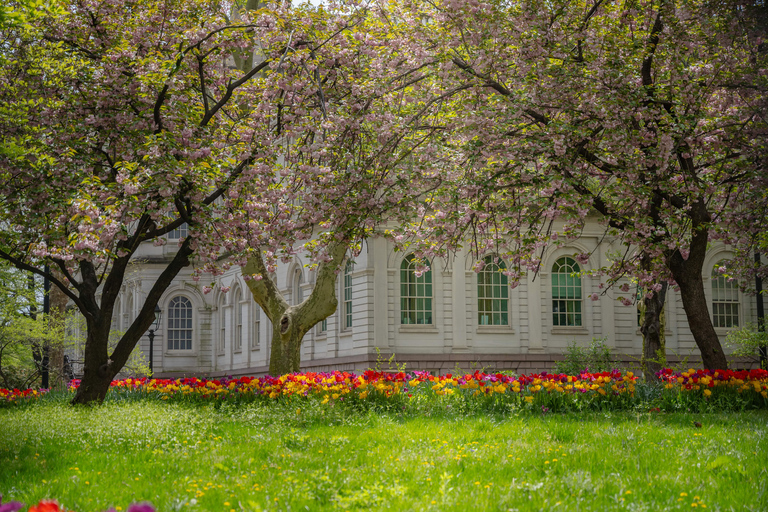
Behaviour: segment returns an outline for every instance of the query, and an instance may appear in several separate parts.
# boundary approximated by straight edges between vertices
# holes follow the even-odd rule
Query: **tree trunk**
[[[300,371],[301,357],[300,351],[303,337],[313,326],[300,323],[300,312],[297,307],[288,307],[278,322],[273,323],[273,334],[269,370],[271,375],[281,375]]]
[[[183,243],[172,260],[155,281],[146,298],[136,318],[119,341],[112,354],[108,354],[112,314],[130,255],[116,259],[104,283],[100,302],[95,299],[99,281],[90,263],[81,263],[82,282],[79,287],[80,310],[86,318],[87,334],[84,356],[83,377],[71,404],[80,404],[101,403],[106,396],[112,380],[126,363],[137,343],[155,320],[154,309],[164,292],[170,285],[181,269],[189,264],[189,258],[192,253],[191,240],[189,236]]]
[[[679,288],[689,327],[700,350],[704,367],[710,370],[727,369],[728,363],[712,323],[705,294],[702,274],[708,240],[708,228],[701,226],[694,230],[690,246],[690,252],[686,260],[678,249],[667,256],[668,266]]]
[[[250,257],[242,272],[246,275],[259,275],[260,279],[247,280],[247,285],[251,291],[254,299],[272,322],[273,328],[270,356],[270,374],[276,376],[300,371],[301,359],[300,351],[303,338],[312,327],[335,312],[337,305],[336,290],[337,276],[336,272],[344,260],[344,256],[349,245],[345,239],[336,242],[328,248],[329,260],[320,262],[317,269],[317,279],[310,295],[301,304],[290,306],[282,295],[275,283],[270,279],[261,252]]]
[[[680,275],[674,274],[675,279],[679,286],[684,309],[687,317],[688,323],[697,345],[701,352],[704,367],[711,370],[720,369],[727,369],[728,363],[712,323],[704,291],[703,279],[700,273],[696,275],[687,272]]]
[[[93,326],[89,325],[84,354],[84,371],[82,380],[71,403],[85,405],[95,403],[102,403],[109,389],[112,380],[116,372],[111,373],[111,363],[107,353],[109,329],[105,329],[101,326]]]
[[[663,318],[664,314],[664,306],[667,287],[667,283],[662,283],[662,289],[658,292],[652,291],[652,296],[643,298],[644,309],[643,322],[640,329],[643,336],[643,344],[642,367],[645,378],[648,382],[658,380],[657,373],[662,369],[666,362]]]

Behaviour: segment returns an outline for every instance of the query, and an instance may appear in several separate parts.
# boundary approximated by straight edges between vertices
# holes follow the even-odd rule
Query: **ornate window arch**
[[[561,257],[553,264],[551,276],[552,280],[552,298],[553,326],[582,326],[582,281],[579,274],[581,270],[577,262],[572,257]]]
[[[507,269],[504,261],[500,258],[488,255],[483,260],[484,266],[477,274],[478,325],[509,326],[509,289],[507,276],[503,272]]]
[[[433,325],[433,281],[431,269],[418,276],[415,274],[417,261],[414,255],[410,254],[403,259],[400,268],[400,284],[401,324],[410,324]]]
[[[712,317],[714,328],[726,328],[739,327],[740,299],[738,285],[738,281],[729,277],[724,273],[719,270],[724,267],[724,259],[713,266],[711,274],[712,308]]]
[[[167,338],[168,342],[167,346],[168,350],[192,350],[193,316],[193,307],[190,299],[182,295],[177,295],[170,299],[167,310]]]

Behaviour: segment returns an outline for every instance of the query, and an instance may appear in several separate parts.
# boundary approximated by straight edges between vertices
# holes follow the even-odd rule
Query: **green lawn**
[[[52,497],[76,512],[102,511],[110,506],[124,511],[131,502],[150,501],[161,511],[184,510],[215,511],[266,510],[618,510],[768,510],[768,412],[701,415],[642,413],[587,413],[568,415],[524,413],[501,416],[479,413],[466,416],[446,413],[440,417],[424,418],[398,414],[365,412],[307,403],[211,407],[150,402],[112,403],[92,409],[74,409],[58,401],[44,401],[28,406],[0,409],[0,489],[5,501],[16,499],[28,504]]]

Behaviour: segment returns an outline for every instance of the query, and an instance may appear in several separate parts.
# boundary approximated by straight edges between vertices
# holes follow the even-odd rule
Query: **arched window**
[[[241,296],[240,290],[238,288],[235,293],[233,301],[234,313],[234,338],[233,349],[236,351],[242,351],[242,323],[243,317],[242,313]]]
[[[354,264],[352,261],[347,261],[344,269],[343,280],[343,309],[342,307],[344,321],[342,325],[347,329],[352,327],[352,278],[351,274]],[[327,331],[327,324],[326,329]]]
[[[581,279],[579,275],[580,268],[574,259],[567,257],[562,257],[555,262],[552,269],[552,292],[553,326],[582,326],[582,290]]]
[[[712,296],[712,316],[714,328],[730,328],[739,326],[739,298],[738,281],[734,279],[730,279],[718,270],[723,266],[723,262],[720,262],[714,266],[711,276]]]
[[[188,225],[186,222],[181,224],[178,228],[173,229],[168,235],[168,240],[177,240],[188,237]]]
[[[478,314],[478,325],[494,325],[498,326],[509,325],[508,304],[508,297],[509,289],[507,276],[502,273],[506,270],[505,263],[499,258],[488,256],[484,259],[484,266],[477,276]]]
[[[401,301],[401,324],[433,324],[432,313],[433,288],[431,269],[420,276],[415,275],[416,263],[414,255],[409,255],[402,262],[400,271]]]
[[[303,291],[302,287],[303,281],[303,273],[301,267],[296,267],[294,271],[293,279],[292,296],[295,306],[299,304],[303,301]]]
[[[193,310],[191,301],[183,296],[176,296],[171,299],[168,308],[167,324],[168,332],[168,350],[192,350],[192,319]]]

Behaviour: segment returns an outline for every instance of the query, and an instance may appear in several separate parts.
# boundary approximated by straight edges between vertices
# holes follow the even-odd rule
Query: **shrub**
[[[584,371],[599,373],[611,370],[613,365],[610,349],[605,343],[606,337],[601,338],[593,338],[588,347],[581,347],[574,341],[569,345],[564,354],[564,359],[555,363],[553,367],[553,372],[557,374],[576,375]]]

